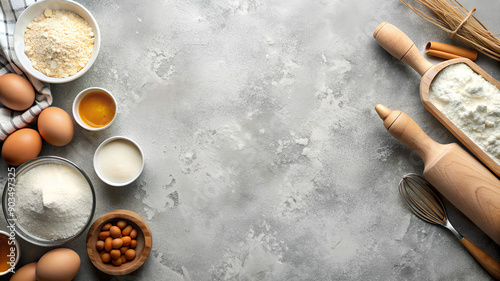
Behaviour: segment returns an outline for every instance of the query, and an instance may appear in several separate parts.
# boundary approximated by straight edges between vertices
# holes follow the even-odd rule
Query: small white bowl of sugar
[[[125,186],[135,181],[143,171],[144,167],[144,155],[142,150],[136,142],[129,138],[121,136],[114,136],[103,141],[96,150],[93,161],[95,171],[100,179],[107,184],[113,186]]]

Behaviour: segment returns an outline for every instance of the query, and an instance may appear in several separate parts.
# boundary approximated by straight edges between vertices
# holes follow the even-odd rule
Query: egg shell
[[[10,279],[10,281],[36,281],[36,267],[37,263],[35,262],[33,263],[27,264],[16,270],[15,271],[15,272]]]
[[[42,146],[42,140],[39,134],[36,130],[29,128],[24,128],[16,131],[7,137],[3,144],[2,149],[2,158],[10,165],[14,166],[18,166],[25,162],[38,156],[41,150]]]
[[[74,133],[74,126],[73,121],[69,114],[61,108],[55,107],[48,107],[41,112],[38,118],[38,130],[43,139],[50,144],[56,146],[63,146],[69,143],[73,139]]]
[[[0,76],[0,103],[9,108],[13,110],[23,111],[29,108],[33,103],[35,99],[35,92],[33,87],[29,81],[25,78],[19,75],[11,73],[8,73]]]
[[[73,279],[76,275],[80,267],[81,261],[79,255],[74,251],[70,249],[66,248],[58,248],[48,252],[41,257],[38,262],[36,268],[36,276],[38,281],[69,281]]]

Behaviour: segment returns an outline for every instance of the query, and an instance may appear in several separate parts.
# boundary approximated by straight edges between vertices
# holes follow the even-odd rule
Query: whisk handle
[[[466,238],[462,238],[461,242],[476,260],[492,275],[495,279],[500,280],[500,263],[494,259]]]
[[[424,75],[427,70],[431,68],[434,65],[424,58],[412,40],[402,31],[393,25],[383,21],[376,29],[373,35],[379,44],[394,57],[408,64],[422,76]]]

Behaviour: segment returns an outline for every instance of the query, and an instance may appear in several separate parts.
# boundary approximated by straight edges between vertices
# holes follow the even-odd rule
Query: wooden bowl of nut
[[[150,228],[142,218],[135,212],[128,210],[116,210],[107,213],[98,218],[91,226],[88,232],[86,248],[89,258],[96,268],[105,273],[111,275],[123,275],[128,274],[136,270],[143,265],[150,253],[152,245],[152,236]]]

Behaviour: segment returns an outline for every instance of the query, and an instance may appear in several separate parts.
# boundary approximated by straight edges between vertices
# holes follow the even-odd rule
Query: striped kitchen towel
[[[28,6],[37,0],[0,0],[1,7],[0,20],[0,75],[7,73],[16,73],[25,77],[32,83],[36,91],[35,101],[32,107],[25,112],[13,111],[0,104],[0,141],[5,140],[8,135],[19,129],[27,126],[34,121],[40,112],[52,104],[52,97],[49,85],[45,85],[40,81],[23,72],[19,67],[15,65],[14,60],[17,60],[14,51],[14,34],[15,24],[19,16]]]

